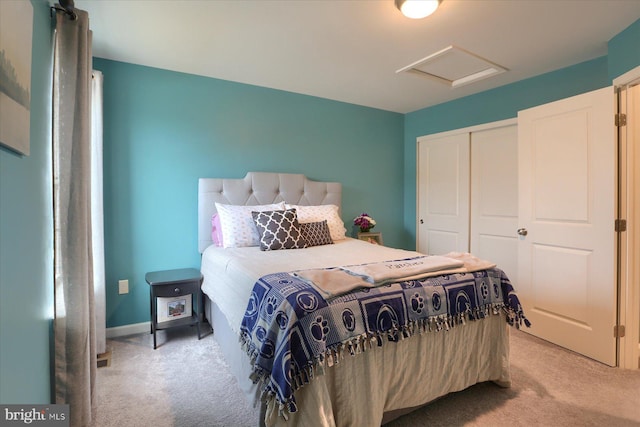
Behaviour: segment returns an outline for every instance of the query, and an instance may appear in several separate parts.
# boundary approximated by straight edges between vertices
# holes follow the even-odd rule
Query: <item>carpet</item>
[[[512,388],[503,389],[491,383],[478,384],[463,391],[445,396],[426,406],[389,423],[387,427],[452,426],[608,426],[625,427],[640,426],[640,372],[611,368],[517,330],[511,330],[511,358]],[[229,426],[233,427],[256,426],[257,410],[247,402],[221,353],[219,345],[211,334],[198,341],[194,327],[158,331],[158,350],[153,350],[151,334],[140,334],[107,340],[107,347],[111,352],[111,366],[98,369],[95,404],[96,412],[93,427],[168,427]]]

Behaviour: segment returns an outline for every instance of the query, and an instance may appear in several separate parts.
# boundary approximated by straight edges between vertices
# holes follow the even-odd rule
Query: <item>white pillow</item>
[[[247,206],[243,205],[228,205],[215,203],[221,226],[223,239],[223,248],[235,247],[260,246],[260,237],[251,213],[253,211],[285,210],[285,206],[284,201],[276,204]]]
[[[287,204],[286,209],[294,208],[296,209],[299,223],[304,223],[317,222],[326,220],[330,231],[331,237],[333,241],[345,239],[346,229],[342,220],[338,213],[338,206],[332,204],[311,206],[297,205],[291,205]]]

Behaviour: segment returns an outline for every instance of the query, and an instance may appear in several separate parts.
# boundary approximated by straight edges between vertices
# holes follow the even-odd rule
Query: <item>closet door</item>
[[[518,226],[518,176],[517,125],[503,127],[479,131],[471,133],[471,212],[470,251],[476,256],[496,263],[507,275],[516,288],[518,243],[516,230]]]
[[[418,141],[418,187],[417,202],[418,206],[417,247],[418,251],[427,254],[444,254],[452,251],[469,252],[469,171],[470,153],[468,132],[439,138],[428,138]]]

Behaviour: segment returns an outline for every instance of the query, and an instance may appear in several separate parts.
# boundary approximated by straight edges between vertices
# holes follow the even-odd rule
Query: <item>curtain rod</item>
[[[58,4],[51,6],[51,10],[53,11],[54,9],[65,13],[69,16],[70,16],[72,21],[77,19],[77,15],[75,12],[74,0],[59,0],[59,4]]]

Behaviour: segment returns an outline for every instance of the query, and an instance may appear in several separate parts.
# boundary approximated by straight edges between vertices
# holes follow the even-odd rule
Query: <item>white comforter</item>
[[[239,334],[241,322],[254,284],[261,277],[270,273],[328,267],[335,267],[347,265],[400,259],[422,255],[417,252],[391,248],[372,244],[359,240],[348,238],[336,242],[332,245],[318,246],[297,250],[260,251],[259,247],[221,248],[212,245],[205,250],[202,257],[201,271],[205,277],[202,286],[203,292],[218,305],[229,321],[233,331]]]

